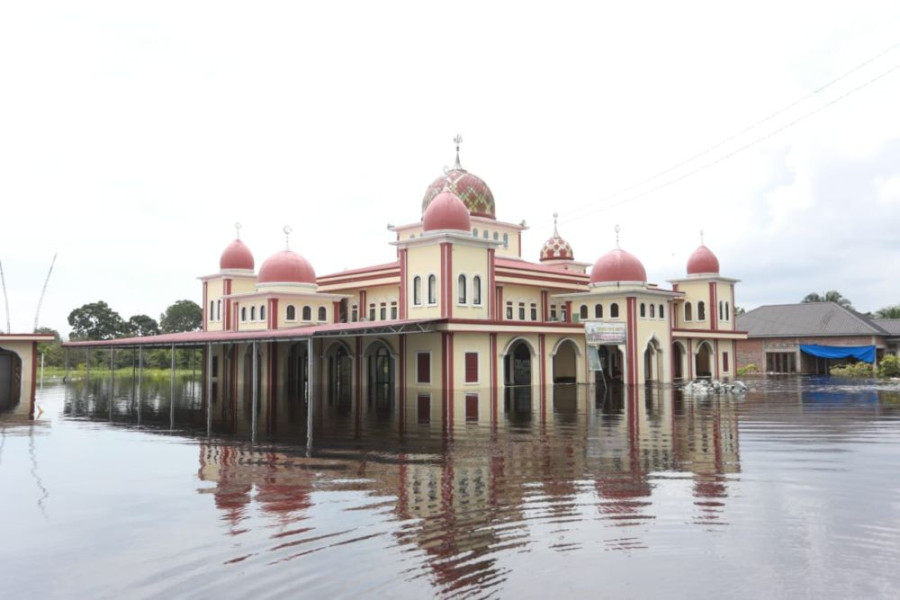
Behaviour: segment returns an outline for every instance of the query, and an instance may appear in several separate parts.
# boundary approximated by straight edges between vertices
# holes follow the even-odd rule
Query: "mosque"
[[[578,384],[617,381],[627,385],[670,382],[701,377],[728,379],[734,376],[735,342],[747,337],[734,326],[735,279],[721,276],[717,257],[703,244],[688,258],[685,276],[669,280],[671,288],[649,283],[641,260],[618,246],[591,263],[576,261],[572,245],[560,236],[556,227],[535,261],[522,256],[523,225],[498,219],[494,196],[485,181],[461,167],[458,140],[455,166],[425,188],[419,220],[390,228],[396,253],[395,261],[319,276],[310,261],[288,247],[267,257],[257,269],[254,255],[239,235],[222,251],[217,272],[202,277],[203,331],[143,338],[67,344],[114,346],[199,346],[206,347],[210,394],[234,397],[255,393],[295,396],[313,388],[329,402],[404,414],[413,419],[469,419],[498,412],[498,391],[515,387],[539,390],[522,396],[531,409],[545,404],[546,390],[556,383]]]

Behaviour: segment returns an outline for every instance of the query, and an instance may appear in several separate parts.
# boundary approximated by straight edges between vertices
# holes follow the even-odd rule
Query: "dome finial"
[[[285,239],[286,249],[289,249],[289,237],[292,231],[292,228],[288,225],[283,226],[283,231],[285,235]]]
[[[616,224],[614,229],[616,234],[616,247],[620,249],[620,242],[619,235],[621,230],[620,225]]]
[[[240,231],[242,227],[241,223],[237,221],[234,225],[236,232],[236,239],[240,239]]]
[[[462,135],[458,134],[452,139],[456,145],[456,150],[455,169],[462,170],[459,154],[460,147],[459,147],[463,140]]]
[[[558,217],[558,212],[554,212],[553,214],[554,224],[554,237],[558,237],[557,221]]]
[[[700,237],[701,245],[705,245],[704,242],[704,232],[701,228],[700,233]]]

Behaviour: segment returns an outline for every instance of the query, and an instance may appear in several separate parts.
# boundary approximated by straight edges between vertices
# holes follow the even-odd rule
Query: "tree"
[[[124,336],[128,334],[128,327],[124,320],[103,301],[87,304],[73,310],[68,317],[68,322],[72,329],[72,338],[84,340],[106,340]]]
[[[827,302],[833,302],[845,308],[854,309],[850,300],[842,296],[842,294],[834,290],[831,290],[822,295],[815,292],[809,294],[801,300],[804,303]]]
[[[139,337],[152,336],[160,334],[160,328],[158,322],[146,315],[135,315],[129,318],[128,323],[129,335]]]
[[[897,305],[889,306],[880,309],[876,312],[874,316],[878,318],[885,319],[900,319],[900,304]]]
[[[37,352],[39,357],[43,355],[45,366],[63,366],[64,362],[64,352],[61,345],[61,335],[55,330],[48,327],[38,327],[34,333],[41,334],[49,334],[54,336],[54,340],[47,342],[39,342],[37,346]]]
[[[167,333],[195,331],[200,330],[202,326],[202,310],[199,305],[190,300],[179,300],[167,308],[165,312],[161,315],[160,324],[162,332]]]

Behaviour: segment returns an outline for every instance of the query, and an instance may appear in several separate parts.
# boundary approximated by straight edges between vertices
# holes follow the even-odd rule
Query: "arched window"
[[[719,320],[723,320],[723,301],[720,300],[718,303],[718,316]]]
[[[483,238],[485,239],[489,239],[489,232],[486,230],[484,230],[483,233]]]
[[[649,305],[650,317],[651,318],[655,318],[655,305],[651,304]]]
[[[286,311],[286,320],[288,320],[292,321],[296,319],[296,310],[294,306],[292,305],[288,305]]]
[[[684,321],[693,321],[692,310],[692,306],[690,302],[686,302],[684,306]]]
[[[428,304],[437,304],[437,295],[436,276],[432,274],[428,278]]]
[[[703,301],[699,301],[697,307],[697,312],[698,320],[703,321],[706,319],[705,308],[705,304]]]
[[[524,302],[520,302],[518,305],[518,319],[524,321],[526,316],[526,311]]]
[[[318,320],[323,322],[327,320],[327,311],[325,307],[319,307],[318,312]]]
[[[473,304],[477,305],[481,305],[482,301],[481,294],[481,276],[475,275],[472,280],[473,294]]]
[[[586,305],[581,305],[579,311],[579,313],[580,319],[585,320],[588,318],[588,306]]]
[[[725,319],[726,321],[730,320],[730,303],[726,301],[725,304]]]
[[[215,301],[211,300],[210,302],[209,311],[209,319],[214,321],[215,317]]]
[[[641,303],[640,306],[640,317],[642,318],[646,317],[646,307],[645,303]]]
[[[241,307],[241,321],[246,321],[246,307]]]
[[[250,312],[250,320],[252,321],[256,320],[256,307],[254,306],[252,306]]]
[[[303,307],[302,314],[302,320],[306,321],[310,321],[312,320],[311,313],[312,315],[311,308],[309,305]]]
[[[504,233],[503,236],[503,242],[504,248],[508,248],[509,238],[508,233]]]
[[[422,281],[420,276],[415,276],[413,282],[413,305],[421,305],[422,301],[421,294],[422,296]]]
[[[506,319],[510,320],[513,319],[513,305],[511,301],[506,302]]]
[[[664,310],[664,306],[665,305],[661,304],[659,306],[659,317],[660,319],[664,319],[665,317]]]
[[[398,308],[397,303],[396,301],[392,301],[390,305],[391,319],[395,321],[398,317]]]
[[[467,302],[467,298],[466,279],[465,275],[461,274],[458,277],[458,301],[460,304],[464,304]]]
[[[619,307],[617,303],[612,303],[610,306],[610,318],[618,318],[619,316]]]
[[[221,320],[221,309],[222,301],[218,299],[217,304],[216,310],[217,316],[217,320]]]
[[[376,304],[374,303],[370,303],[369,308],[369,315],[368,317],[369,321],[375,321],[376,319]]]
[[[530,308],[530,317],[532,321],[537,321],[537,307],[536,303],[531,303]]]
[[[265,305],[261,305],[260,308],[260,320],[265,320]]]
[[[379,319],[383,321],[383,320],[387,320],[387,305],[384,301],[380,305],[379,315]]]
[[[594,318],[600,319],[603,318],[603,308],[602,304],[597,303],[599,304],[595,304],[594,311]]]
[[[494,233],[493,231],[493,240],[495,241],[499,241],[499,233],[495,231]]]

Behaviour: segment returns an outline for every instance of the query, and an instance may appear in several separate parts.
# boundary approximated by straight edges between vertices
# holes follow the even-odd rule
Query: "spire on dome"
[[[701,246],[705,245],[704,240],[704,232],[702,228],[700,231],[700,236]]]
[[[557,228],[558,212],[554,212],[553,214],[554,224],[554,237],[559,237]]]
[[[288,225],[283,226],[283,231],[285,235],[285,249],[288,250],[290,249],[289,242],[289,237],[292,232],[292,228]]]
[[[541,250],[540,257],[540,262],[562,260],[574,261],[574,254],[571,245],[559,236],[557,225],[558,217],[558,213],[554,212],[553,216],[554,220],[554,229],[553,236],[545,242]]]
[[[461,166],[459,154],[460,147],[459,147],[463,140],[462,135],[458,134],[452,139],[456,145],[456,156],[454,169],[459,170],[463,170]]]
[[[616,234],[616,247],[620,249],[620,237],[619,235],[621,230],[620,225],[616,224],[614,229]]]
[[[240,231],[242,227],[241,223],[237,221],[234,225],[236,233],[236,239],[240,240]]]

